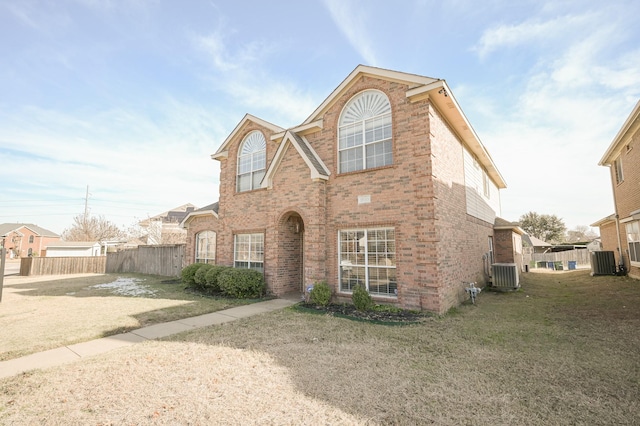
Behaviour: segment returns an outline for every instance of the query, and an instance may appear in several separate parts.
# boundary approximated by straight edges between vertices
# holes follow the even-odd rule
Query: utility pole
[[[1,249],[0,247],[0,302],[2,301],[2,297],[3,287],[4,277],[6,258],[6,250],[4,246],[4,239],[3,242]]]

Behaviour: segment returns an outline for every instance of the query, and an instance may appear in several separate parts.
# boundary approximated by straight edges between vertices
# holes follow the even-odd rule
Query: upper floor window
[[[259,131],[253,131],[247,135],[242,143],[238,152],[237,173],[237,192],[242,192],[252,190],[259,188],[266,171],[266,141],[264,135]]]
[[[339,172],[344,173],[388,165],[392,164],[392,123],[390,102],[385,94],[376,90],[367,90],[357,95],[347,103],[339,118],[338,142]]]
[[[28,241],[29,243],[33,243],[34,241],[34,236],[32,235],[30,235]]]
[[[615,170],[616,183],[618,184],[624,181],[623,170],[622,166],[621,157],[619,157],[615,160],[614,164]]]

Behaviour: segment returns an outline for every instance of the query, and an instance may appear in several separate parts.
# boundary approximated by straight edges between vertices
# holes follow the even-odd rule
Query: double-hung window
[[[385,94],[376,90],[368,90],[357,95],[348,102],[341,114],[339,122],[338,139],[339,173],[343,173],[384,166],[392,164],[392,122],[390,102]]]
[[[616,184],[620,184],[624,181],[624,177],[622,163],[622,159],[623,158],[619,157],[614,161],[615,172]]]
[[[257,270],[263,273],[264,269],[264,234],[260,233],[255,233],[253,234],[236,234],[234,237],[234,267],[239,268],[248,268]]]
[[[397,297],[396,259],[395,232],[393,228],[374,228],[372,229],[352,229],[339,231],[339,256],[340,292],[352,292],[357,285],[363,285],[370,294]]]
[[[266,141],[264,135],[258,131],[253,131],[247,135],[242,143],[238,152],[237,171],[237,192],[243,192],[258,189],[266,171]]]
[[[640,262],[640,221],[635,221],[627,224],[626,225],[627,240],[628,244],[629,256],[631,262]]]
[[[206,263],[215,264],[216,248],[216,233],[213,231],[202,231],[196,235],[196,246],[195,263]]]

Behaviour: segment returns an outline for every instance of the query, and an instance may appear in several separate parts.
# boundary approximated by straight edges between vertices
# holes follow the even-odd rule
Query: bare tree
[[[62,239],[66,241],[103,241],[120,239],[124,237],[125,233],[114,224],[105,219],[102,215],[97,217],[82,214],[74,217],[74,222],[72,226],[64,230],[61,235]]]
[[[599,236],[594,232],[587,226],[582,225],[578,225],[572,230],[567,231],[566,241],[571,243],[576,242],[584,242],[591,241]]]

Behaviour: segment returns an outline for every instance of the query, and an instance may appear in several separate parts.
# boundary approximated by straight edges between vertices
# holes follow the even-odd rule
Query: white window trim
[[[261,264],[260,272],[264,271],[264,233],[239,233],[234,235],[234,248],[233,252],[234,260],[234,267],[239,268],[245,268],[244,266],[240,266],[236,265],[240,262],[243,263],[247,263],[246,269],[257,269],[250,266],[253,264]],[[249,236],[249,259],[244,260],[240,260],[237,258],[238,252],[237,245],[239,236]],[[262,259],[260,260],[252,259],[251,257],[254,252],[252,248],[254,244],[258,243],[258,237],[260,237],[262,245]]]
[[[363,171],[369,169],[389,166],[393,164],[393,151],[392,154],[391,163],[380,166],[372,167],[367,167],[366,147],[390,140],[393,148],[393,128],[391,104],[388,97],[385,93],[378,90],[370,89],[361,92],[353,96],[345,105],[338,119],[338,132],[337,139],[338,161],[338,173],[347,173]],[[341,152],[354,149],[355,147],[340,148],[340,138],[342,129],[359,123],[362,125],[362,144],[360,146],[362,150],[362,161],[361,168],[351,171],[342,171],[343,168],[340,156]],[[390,111],[374,115],[364,117],[359,120],[343,124],[342,121],[345,114],[349,113],[350,109],[358,98],[363,97],[368,93],[378,93],[382,98],[383,96]],[[366,122],[387,116],[388,115],[391,121],[391,138],[378,140],[367,143],[366,138]]]
[[[364,284],[368,292],[370,291],[369,284],[370,284],[369,269],[372,268],[377,268],[396,271],[396,285],[395,294],[370,293],[375,297],[382,297],[397,300],[398,292],[397,273],[397,245],[393,254],[396,261],[393,265],[382,266],[378,265],[370,265],[369,262],[368,246],[369,238],[368,236],[369,232],[383,230],[390,230],[394,231],[394,246],[396,243],[395,232],[395,228],[391,227],[371,227],[369,228],[351,228],[338,230],[337,240],[338,242],[338,288],[340,293],[349,294],[353,292],[346,289],[342,289],[342,273],[344,265],[342,257],[341,245],[342,241],[341,234],[345,232],[364,232],[365,246],[364,258],[365,262],[363,265],[352,265],[355,267],[359,267],[364,268]]]
[[[195,235],[195,251],[194,258],[195,262],[204,263],[210,263],[209,261],[210,260],[214,261],[211,263],[215,264],[216,258],[217,252],[216,254],[217,246],[217,233],[214,231],[208,230],[204,230],[199,232]],[[206,252],[205,256],[198,256],[201,252],[199,251],[200,247],[200,240],[201,242],[200,236],[205,233],[209,233],[213,234],[212,238],[213,250],[213,258],[205,257],[210,252]]]
[[[262,132],[256,130],[247,134],[240,145],[237,156],[236,173],[236,192],[238,193],[252,191],[260,188],[260,185],[254,185],[254,175],[262,171],[263,177],[266,172],[266,140]],[[243,154],[244,148],[246,143],[251,140],[255,136],[260,137],[263,144],[263,149],[253,152]],[[240,174],[240,169],[241,159],[244,157],[250,157],[251,165],[251,171]],[[264,153],[265,160],[262,168],[256,169],[253,168],[253,159],[255,155],[261,154]],[[239,186],[240,182],[240,176],[245,176],[249,174],[250,180],[250,189],[240,190]]]
[[[626,238],[627,247],[626,247],[628,255],[631,265],[640,267],[640,255],[638,256],[638,260],[631,260],[630,241],[630,237],[633,233],[634,243],[640,241],[640,221],[635,221],[631,222],[625,224],[625,228]],[[634,227],[637,229],[632,232],[630,232],[630,227]]]
[[[614,170],[616,182],[616,184],[620,184],[620,183],[624,182],[624,174],[623,170],[622,159],[620,155],[614,162]]]

